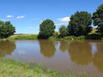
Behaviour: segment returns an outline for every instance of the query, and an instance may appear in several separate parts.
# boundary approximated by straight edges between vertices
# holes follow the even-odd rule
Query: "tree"
[[[8,21],[5,22],[1,21],[0,22],[0,38],[6,38],[14,34],[15,32],[15,27],[13,27],[13,25]]]
[[[102,35],[103,33],[103,4],[101,5],[97,8],[96,12],[93,13],[93,18],[92,16],[93,20],[94,26],[98,26],[97,31],[98,29],[98,33],[99,31]]]
[[[55,26],[53,21],[49,19],[46,20],[45,20],[40,24],[40,28],[39,37],[41,39],[47,39],[54,34],[55,30]]]
[[[97,29],[99,31],[96,31],[102,34],[103,34],[103,22],[101,22],[100,24],[99,22]]]
[[[68,30],[71,35],[79,36],[82,35],[87,35],[92,29],[91,28],[92,18],[90,13],[89,15],[89,13],[85,11],[80,11],[82,12],[76,12],[75,14],[71,16],[70,21],[68,26]]]
[[[64,37],[68,35],[68,31],[66,26],[62,25],[59,30],[60,34],[60,37]]]

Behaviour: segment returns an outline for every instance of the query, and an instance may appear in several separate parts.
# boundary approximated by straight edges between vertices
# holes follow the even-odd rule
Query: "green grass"
[[[50,70],[42,68],[40,65],[34,65],[34,67],[30,67],[30,65],[28,64],[22,64],[12,60],[1,58],[0,59],[0,77],[83,77],[79,75],[67,74],[69,75],[63,75],[55,71]]]
[[[32,34],[17,34],[13,35],[8,38],[0,39],[1,40],[38,40],[38,35]],[[67,36],[63,38],[60,38],[52,36],[47,40],[85,40],[85,37],[83,36],[75,37],[77,36]]]
[[[69,41],[74,40],[85,40],[85,36],[78,36],[80,37],[72,36],[68,36],[61,38],[57,38],[52,36],[52,37],[49,38],[49,40],[71,40]]]
[[[78,36],[80,37],[72,36],[68,36],[60,39],[63,40],[85,40],[85,36]]]
[[[101,36],[97,33],[92,33],[94,32],[90,33],[89,32],[88,36],[77,36],[79,37],[74,36],[70,36],[60,37],[56,36],[52,36],[47,40],[71,40],[69,41],[74,40],[89,40],[86,38],[93,38],[94,40],[98,40],[98,38],[96,39],[97,38],[92,35],[96,35],[99,37]],[[8,38],[0,39],[1,40],[38,40],[38,35],[34,34],[17,34],[13,35]],[[99,35],[100,36],[98,36],[98,35]],[[100,39],[99,38],[99,40],[100,40]]]
[[[17,34],[15,35],[10,36],[12,37],[6,38],[9,40],[36,40],[37,39],[37,35],[33,34]]]

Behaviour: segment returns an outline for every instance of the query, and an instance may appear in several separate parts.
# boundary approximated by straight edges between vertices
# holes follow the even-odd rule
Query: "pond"
[[[41,63],[45,65],[49,68],[55,70],[56,70],[63,73],[72,73],[76,74],[83,73],[88,77],[103,77],[103,41],[73,41],[57,41],[39,40],[18,40],[16,41],[0,41],[0,57],[3,57],[11,59],[22,62],[27,63],[36,64],[34,63],[40,64],[38,63],[42,64]]]

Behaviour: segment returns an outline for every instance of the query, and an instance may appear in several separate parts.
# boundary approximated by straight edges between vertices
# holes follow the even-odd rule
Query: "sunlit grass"
[[[37,39],[37,35],[35,34],[15,34],[17,35],[13,35],[7,39],[11,40],[33,40]]]
[[[34,67],[30,67],[30,65],[28,64],[22,64],[15,61],[2,58],[0,58],[0,77],[83,77],[79,75],[74,75],[70,74],[66,75],[63,75],[55,71],[44,69],[40,66],[38,65],[34,65]]]

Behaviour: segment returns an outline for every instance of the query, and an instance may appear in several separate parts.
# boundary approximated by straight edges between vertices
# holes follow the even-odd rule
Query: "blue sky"
[[[11,22],[16,28],[16,33],[26,33],[24,34],[31,33],[38,33],[39,31],[39,25],[43,20],[47,19],[51,19],[55,22],[56,26],[56,32],[60,26],[61,25],[67,25],[69,20],[69,17],[77,11],[88,11],[89,13],[93,13],[99,5],[103,3],[103,0],[0,0],[0,19],[6,21],[11,21]]]

